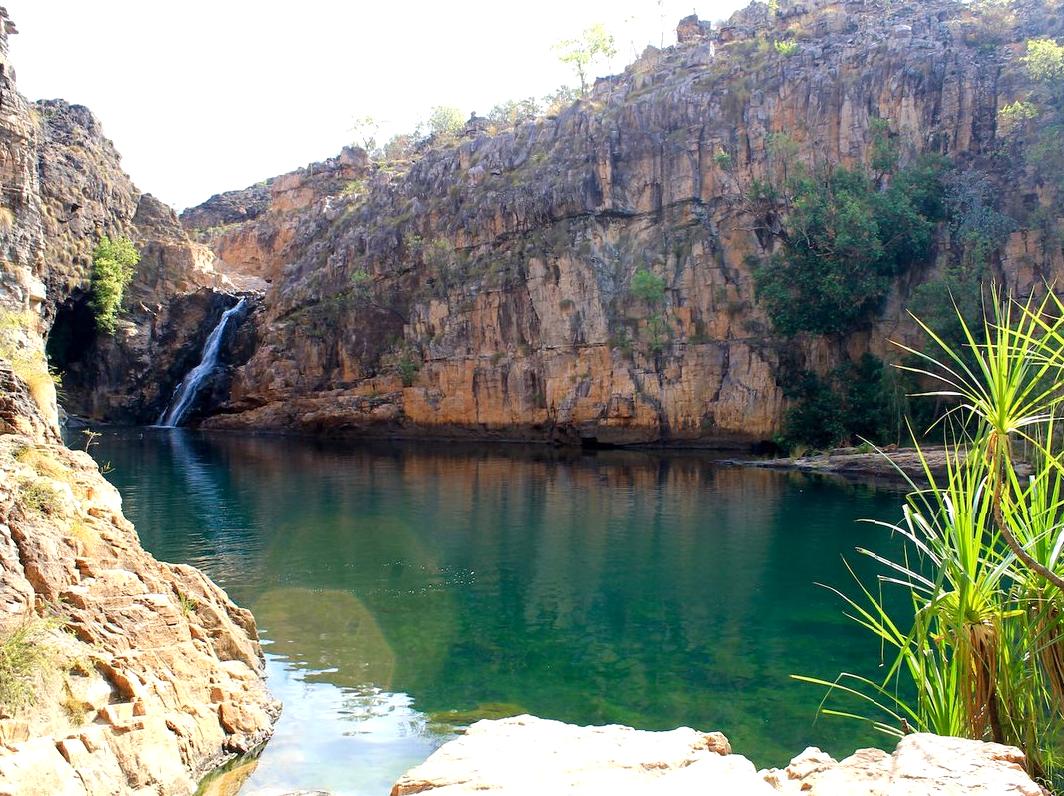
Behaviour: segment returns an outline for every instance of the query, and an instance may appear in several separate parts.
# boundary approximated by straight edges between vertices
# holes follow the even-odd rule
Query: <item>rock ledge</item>
[[[642,731],[619,725],[581,727],[525,715],[501,720],[476,722],[463,736],[443,746],[424,763],[404,774],[394,785],[390,796],[404,796],[430,791],[445,796],[487,793],[524,794],[640,794],[644,796],[701,792],[723,796],[777,796],[781,793],[808,796],[927,796],[934,794],[973,794],[980,796],[1042,796],[1043,791],[1023,770],[1024,755],[1013,747],[924,734],[906,736],[892,755],[878,749],[862,749],[839,763],[815,747],[807,749],[785,768],[757,771],[749,759],[733,753],[724,735],[681,728],[666,732]]]

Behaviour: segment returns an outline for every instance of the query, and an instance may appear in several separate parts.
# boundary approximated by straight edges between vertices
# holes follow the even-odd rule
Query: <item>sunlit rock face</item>
[[[12,134],[5,163],[4,183],[18,189],[17,200],[10,200],[14,219],[10,236],[4,235],[4,266],[9,287],[18,285],[39,307],[52,367],[64,374],[64,407],[72,413],[113,421],[153,422],[185,372],[191,367],[211,326],[230,303],[234,285],[215,270],[213,252],[189,239],[171,208],[137,189],[122,169],[119,155],[90,109],[57,99],[28,104],[12,89],[3,98],[18,110],[4,119]],[[93,249],[102,236],[131,238],[142,256],[113,336],[97,333],[90,303]],[[27,278],[40,289],[25,286]]]
[[[985,163],[996,146],[996,110],[1013,98],[1018,60],[1027,36],[1059,32],[1061,16],[1050,2],[1029,4],[992,31],[964,4],[938,0],[928,3],[831,2],[781,3],[777,15],[757,3],[716,29],[692,18],[681,22],[677,47],[648,51],[620,75],[598,81],[590,96],[554,116],[495,132],[473,124],[454,143],[431,146],[406,161],[371,163],[358,149],[243,191],[222,194],[182,216],[193,236],[210,244],[229,275],[269,286],[263,311],[255,315],[257,350],[237,373],[223,414],[208,421],[211,426],[636,443],[744,445],[773,436],[785,410],[786,367],[824,372],[867,351],[890,357],[888,338],[910,340],[914,331],[903,310],[915,288],[960,256],[945,227],[938,231],[934,259],[899,279],[867,328],[842,339],[813,336],[788,341],[775,334],[758,301],[748,257],[762,257],[779,243],[758,234],[746,200],[752,183],[779,168],[768,143],[775,132],[794,138],[800,163],[868,163],[872,118],[888,119],[905,163],[921,152],[938,152],[960,163]],[[1032,231],[1018,231],[993,266],[1000,282],[1023,292],[1064,267],[1059,242],[1043,246]],[[666,280],[663,303],[655,308],[631,294],[632,274],[644,267]],[[1021,204],[1037,194],[1035,175],[999,173],[1007,203]],[[777,38],[795,42],[790,56],[770,45]]]
[[[923,734],[906,736],[892,755],[879,749],[864,749],[839,762],[814,747],[806,750],[782,770],[757,771],[748,759],[732,752],[731,745],[721,733],[702,733],[685,727],[667,732],[638,731],[625,726],[581,727],[524,715],[501,720],[476,722],[463,737],[446,744],[425,762],[404,774],[391,789],[392,796],[429,792],[441,796],[488,793],[509,794],[551,793],[556,794],[608,793],[637,794],[717,793],[732,796],[770,796],[785,794],[868,796],[931,796],[944,793],[1027,796],[1040,796],[1042,790],[1023,770],[1024,756],[1018,749],[997,744]]]
[[[218,278],[197,268],[191,245],[170,211],[136,192],[118,167],[117,157],[88,110],[56,101],[31,106],[16,91],[6,40],[15,27],[0,8],[0,175],[4,188],[0,210],[0,637],[6,646],[0,705],[0,793],[26,795],[192,794],[205,771],[267,738],[279,708],[266,691],[254,619],[195,568],[159,563],[143,550],[132,526],[122,515],[121,498],[85,452],[69,450],[60,443],[55,387],[45,361],[45,338],[69,305],[84,301],[93,249],[101,234],[134,236],[144,250],[143,270],[130,293],[148,317],[151,295],[173,295]],[[82,344],[94,331],[76,326],[67,344]],[[122,339],[98,344],[101,357],[124,346]],[[11,660],[27,662],[18,677],[10,675]],[[121,329],[127,332],[139,323],[129,319]]]

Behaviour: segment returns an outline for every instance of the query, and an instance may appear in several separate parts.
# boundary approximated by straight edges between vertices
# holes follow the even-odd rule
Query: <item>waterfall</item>
[[[199,364],[187,373],[177,388],[169,405],[160,417],[157,425],[165,427],[176,427],[180,425],[184,417],[192,405],[203,383],[215,369],[223,336],[230,320],[242,313],[246,304],[246,298],[241,298],[237,304],[224,312],[219,322],[207,338]]]

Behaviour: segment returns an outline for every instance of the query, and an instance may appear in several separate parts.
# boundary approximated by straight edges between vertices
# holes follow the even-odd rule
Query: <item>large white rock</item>
[[[1016,748],[997,744],[921,733],[907,736],[900,741],[893,755],[877,749],[863,749],[838,763],[815,747],[808,749],[785,769],[762,772],[780,793],[805,796],[969,796],[1042,796],[1043,791],[1024,771],[1024,755]]]
[[[625,726],[580,727],[525,715],[496,721],[477,721],[463,736],[443,746],[424,763],[403,775],[392,789],[392,796],[404,796],[431,791],[433,796],[470,796],[483,793],[511,796],[578,794],[621,796],[676,796],[680,794],[704,794],[708,796],[967,796],[1042,796],[1043,792],[1024,771],[1022,753],[1013,747],[924,734],[906,736],[892,755],[877,749],[864,749],[839,762],[814,747],[806,750],[783,769],[758,772],[747,758],[730,753],[730,745],[721,733],[704,733],[686,727],[666,732],[639,731]]]
[[[393,787],[392,796],[433,791],[433,796],[457,796],[488,792],[512,794],[604,794],[649,796],[689,792],[713,782],[718,792],[757,796],[774,796],[775,792],[760,778],[751,762],[742,756],[728,754],[730,747],[723,735],[682,728],[666,732],[641,731],[622,726],[581,727],[525,715],[501,720],[476,722],[461,737],[443,746],[421,765],[406,773]]]

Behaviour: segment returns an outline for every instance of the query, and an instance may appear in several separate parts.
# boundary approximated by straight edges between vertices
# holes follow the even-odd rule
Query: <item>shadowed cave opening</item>
[[[90,304],[88,293],[73,297],[59,306],[46,342],[46,352],[50,366],[62,373],[66,373],[70,367],[83,361],[95,342],[97,332],[95,314]]]

